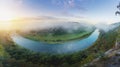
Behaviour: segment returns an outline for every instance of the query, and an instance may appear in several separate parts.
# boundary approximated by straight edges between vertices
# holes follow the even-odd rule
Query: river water
[[[100,33],[98,29],[96,29],[91,35],[86,38],[85,38],[81,40],[76,40],[70,41],[60,44],[51,44],[35,41],[33,41],[29,39],[23,37],[17,34],[12,35],[11,37],[15,43],[19,45],[20,46],[25,47],[23,48],[29,49],[36,52],[46,53],[53,54],[63,54],[64,52],[64,54],[68,53],[72,53],[80,51],[85,49],[91,46],[91,44],[92,46],[94,42],[98,39],[99,33]]]

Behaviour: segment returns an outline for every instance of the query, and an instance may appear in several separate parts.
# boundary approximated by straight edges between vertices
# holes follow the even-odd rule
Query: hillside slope
[[[29,39],[36,40],[37,41],[41,41],[49,43],[59,43],[69,41],[71,40],[84,38],[86,36],[90,34],[95,30],[94,26],[88,24],[75,22],[66,22],[64,23],[58,23],[53,25],[55,26],[49,27],[45,27],[44,29],[34,30],[30,30],[30,31],[26,33],[27,32],[20,33],[21,35]]]
[[[98,42],[99,44],[103,45],[103,48],[98,50],[103,52],[102,53],[102,55],[101,53],[99,57],[98,56],[96,60],[95,58],[94,61],[91,62],[89,66],[89,63],[87,67],[120,67],[120,23],[114,23],[116,24],[111,24],[117,27],[116,28],[112,30],[109,31],[112,31],[112,35],[111,36],[113,37],[106,37],[107,40],[104,40],[103,44],[102,41],[102,40]],[[107,34],[110,34],[110,32],[107,32]],[[104,34],[102,37],[105,36]],[[103,49],[104,48],[106,49]],[[98,59],[99,58],[99,60]]]

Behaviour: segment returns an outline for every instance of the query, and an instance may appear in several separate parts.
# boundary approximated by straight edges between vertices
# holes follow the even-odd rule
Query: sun
[[[0,21],[8,21],[13,20],[13,17],[5,14],[0,16]]]
[[[6,10],[3,11],[2,9],[0,12],[0,21],[10,21],[14,19],[15,19],[15,18],[14,14],[10,11]]]
[[[14,12],[9,10],[1,9],[0,12],[0,31],[2,29],[3,30],[7,30],[11,29],[12,22],[10,22],[16,18]]]

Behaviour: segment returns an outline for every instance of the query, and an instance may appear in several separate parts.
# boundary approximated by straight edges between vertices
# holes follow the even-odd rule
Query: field
[[[62,27],[58,27],[46,29],[41,30],[37,31],[33,30],[29,32],[25,33],[19,33],[26,38],[37,41],[40,41],[50,43],[62,43],[68,41],[74,40],[77,39],[81,39],[89,35],[95,30],[94,26],[88,26],[90,27],[84,26],[80,26],[79,28],[74,30],[75,29],[67,29]]]

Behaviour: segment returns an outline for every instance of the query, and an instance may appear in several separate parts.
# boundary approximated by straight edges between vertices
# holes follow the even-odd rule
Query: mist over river
[[[29,39],[27,39],[17,34],[12,35],[11,37],[16,44],[23,47],[27,49],[29,49],[33,51],[42,53],[57,54],[61,54],[72,53],[80,51],[85,49],[93,45],[94,42],[98,39],[99,33],[100,33],[98,29],[96,29],[91,35],[86,38],[85,38],[81,40],[76,40],[70,41],[60,44],[50,44],[43,42],[33,41]]]

